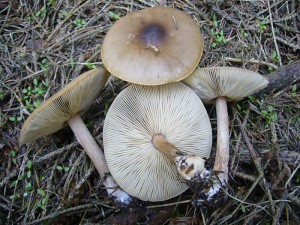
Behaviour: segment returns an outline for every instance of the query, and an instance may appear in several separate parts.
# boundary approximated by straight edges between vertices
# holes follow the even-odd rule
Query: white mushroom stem
[[[128,204],[131,200],[131,197],[125,192],[119,188],[113,177],[109,174],[109,170],[106,162],[104,154],[85,125],[79,114],[72,117],[67,121],[78,141],[82,146],[92,161],[100,175],[104,180],[104,184],[107,190],[108,195],[114,196],[117,202]]]
[[[216,156],[213,171],[217,173],[219,175],[217,175],[222,185],[223,186],[227,185],[228,179],[228,173],[229,151],[229,124],[228,119],[227,102],[225,97],[218,97],[216,100],[217,125],[217,145]]]
[[[204,161],[201,157],[197,156],[188,155],[184,153],[179,150],[171,143],[166,139],[164,135],[160,134],[157,134],[152,137],[152,142],[155,148],[162,152],[168,159],[170,162],[175,163],[178,172],[184,179],[189,180],[190,180],[201,174],[204,170],[204,165],[205,165]]]

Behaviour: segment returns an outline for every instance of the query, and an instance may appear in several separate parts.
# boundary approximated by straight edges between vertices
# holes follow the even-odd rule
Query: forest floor
[[[83,72],[102,65],[100,50],[103,39],[110,27],[120,18],[137,10],[162,4],[179,9],[189,14],[200,26],[205,42],[204,54],[199,67],[231,66],[253,70],[265,76],[281,67],[300,60],[300,2],[296,0],[254,0],[250,1],[222,0],[189,0],[158,1],[150,0],[123,1],[79,0],[50,0],[36,1],[14,0],[0,0],[0,224],[161,224],[300,224],[300,85],[293,83],[281,90],[274,92],[246,98],[241,101],[228,104],[230,120],[230,143],[229,184],[218,203],[198,207],[193,204],[196,195],[190,189],[177,198],[157,203],[139,202],[139,206],[120,208],[108,197],[96,170],[68,127],[64,129],[30,144],[19,146],[18,139],[21,128],[29,114],[45,100]],[[83,118],[89,129],[101,147],[103,121],[110,104],[126,83],[115,78],[109,83]],[[211,161],[215,158],[216,118],[214,106],[207,106],[213,129],[214,140]]]

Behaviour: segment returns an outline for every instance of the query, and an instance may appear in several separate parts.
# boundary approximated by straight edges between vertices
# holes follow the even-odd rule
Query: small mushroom
[[[213,170],[218,173],[218,178],[222,186],[226,186],[228,181],[229,144],[229,127],[227,107],[227,101],[237,101],[267,86],[268,84],[268,80],[258,73],[244,69],[229,67],[214,67],[210,68],[200,68],[195,70],[190,76],[183,80],[183,82],[191,87],[204,103],[216,103],[217,125],[217,146],[216,157]]]
[[[102,151],[85,125],[81,118],[81,114],[85,112],[87,108],[91,105],[93,100],[97,97],[104,86],[109,76],[108,71],[102,68],[98,68],[87,72],[78,77],[68,84],[61,90],[46,101],[40,106],[28,117],[23,126],[20,134],[19,141],[20,144],[28,143],[55,132],[69,124],[77,139],[91,159],[102,178],[106,178],[103,184],[106,186],[108,194],[114,196],[117,202],[125,203],[129,203],[131,197],[126,193],[119,189],[115,190],[117,184],[109,173],[106,161]]]
[[[101,51],[103,63],[110,73],[123,80],[133,83],[147,85],[158,85],[181,80],[189,75],[197,67],[202,55],[204,42],[198,25],[189,15],[177,9],[165,7],[154,7],[137,11],[125,16],[116,22],[110,29],[104,39]]]
[[[103,134],[104,153],[110,170],[117,183],[127,192],[131,195],[146,201],[163,201],[179,195],[188,188],[179,175],[178,172],[184,177],[190,178],[201,174],[204,168],[204,159],[208,158],[210,154],[212,138],[212,134],[210,122],[206,110],[198,96],[188,87],[182,83],[177,82],[158,86],[145,86],[133,84],[123,90],[116,98],[109,109],[104,123]]]

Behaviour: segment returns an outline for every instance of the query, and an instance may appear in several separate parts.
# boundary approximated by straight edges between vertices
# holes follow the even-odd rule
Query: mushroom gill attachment
[[[165,7],[154,7],[137,11],[127,15],[116,22],[109,30],[104,39],[101,51],[103,63],[112,75],[129,82],[146,85],[158,85],[181,80],[189,75],[197,66],[202,56],[204,42],[198,24],[187,14],[177,9]]]
[[[208,158],[210,154],[212,138],[210,122],[206,110],[201,101],[198,97],[192,90],[182,83],[172,83],[164,85],[154,86],[131,85],[122,91],[116,98],[109,109],[104,123],[103,140],[105,156],[110,170],[117,183],[127,192],[131,195],[145,201],[163,201],[179,195],[188,188],[177,171],[178,167],[182,172],[188,176],[191,168],[185,167],[189,162],[179,158],[186,156],[190,157],[193,156],[201,158],[200,167],[203,159]],[[192,163],[198,164],[198,161]]]

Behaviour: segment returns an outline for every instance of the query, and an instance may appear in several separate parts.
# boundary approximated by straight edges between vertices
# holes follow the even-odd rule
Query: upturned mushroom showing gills
[[[217,144],[216,157],[213,170],[217,172],[219,180],[222,186],[226,186],[228,181],[229,144],[229,127],[227,107],[227,101],[235,101],[240,100],[245,97],[252,94],[268,85],[268,80],[258,73],[244,69],[229,67],[214,67],[210,68],[200,68],[195,70],[190,76],[183,80],[183,82],[191,87],[204,103],[215,103],[216,107],[217,121]]]
[[[198,96],[188,87],[182,83],[172,83],[168,84],[155,86],[146,86],[133,84],[123,90],[116,98],[109,109],[104,123],[103,136],[104,151],[110,171],[118,184],[129,194],[145,201],[163,201],[179,195],[188,188],[179,174],[188,179],[190,179],[201,174],[204,168],[204,159],[208,158],[210,154],[212,139],[212,134],[210,122],[206,110]]]
[[[102,68],[97,68],[81,75],[68,84],[61,90],[46,101],[36,109],[33,112],[26,120],[22,128],[19,139],[20,144],[28,143],[55,132],[68,125],[70,126],[78,141],[82,146],[94,164],[99,173],[102,178],[106,177],[104,184],[106,186],[108,194],[113,196],[117,202],[128,204],[131,199],[129,195],[120,189],[115,190],[117,186],[112,176],[108,175],[109,171],[102,151],[87,128],[82,120],[80,115],[85,112],[99,94],[101,90],[104,86],[109,76],[108,71]]]
[[[154,7],[137,11],[127,15],[116,22],[109,30],[104,39],[101,51],[103,63],[111,74],[123,80],[133,83],[147,85],[158,85],[181,80],[189,75],[197,67],[202,55],[204,42],[198,24],[187,14],[177,9],[165,7]]]

